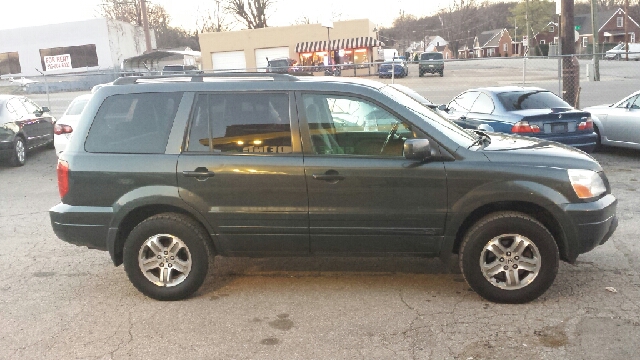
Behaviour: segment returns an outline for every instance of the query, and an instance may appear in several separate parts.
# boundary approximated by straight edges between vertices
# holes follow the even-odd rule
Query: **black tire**
[[[424,73],[423,72],[419,72],[419,77],[423,77],[424,75]]]
[[[12,166],[19,167],[25,165],[26,161],[26,145],[24,139],[20,136],[16,136],[13,143],[13,152],[9,160],[9,164]]]
[[[189,217],[181,214],[171,213],[163,213],[148,218],[137,225],[130,233],[125,243],[123,251],[124,268],[132,284],[145,295],[156,300],[169,301],[184,299],[196,292],[205,280],[209,265],[210,255],[210,238],[205,229],[198,223]],[[146,276],[153,276],[156,270],[143,272],[139,263],[139,257],[144,257],[148,260],[155,260],[156,256],[150,256],[146,254],[159,254],[164,258],[156,261],[171,274],[179,274],[174,279],[182,281],[173,285],[165,286],[157,285]],[[162,245],[178,240],[182,242],[178,247],[180,251],[175,251],[175,258],[171,257],[173,246],[162,248],[169,251],[153,252],[147,241],[157,236]],[[185,263],[190,263],[190,268],[186,275],[178,270],[180,259]],[[164,270],[159,269],[158,274]]]
[[[552,235],[540,222],[525,214],[517,212],[499,212],[484,217],[471,227],[464,237],[459,253],[459,264],[466,281],[473,290],[487,300],[499,303],[524,303],[534,300],[544,293],[552,284],[557,274],[559,263],[559,254],[557,245]],[[484,249],[497,241],[508,251],[496,256],[501,251],[494,247],[498,252]],[[497,271],[495,275],[486,277],[481,268],[481,262],[488,262],[487,272],[489,267]],[[518,281],[525,279],[520,284],[507,284],[507,273],[518,276]],[[517,244],[512,235],[519,235],[522,248],[518,251],[519,245],[515,248],[507,247]],[[525,267],[532,267],[535,271],[526,271]],[[538,262],[535,266],[530,264]]]
[[[594,131],[596,134],[597,135],[596,140],[596,145],[593,151],[594,152],[596,152],[602,149],[601,138],[600,130],[599,130],[597,126],[594,126]]]
[[[439,73],[441,78],[442,76],[443,78],[443,71],[441,71]]]

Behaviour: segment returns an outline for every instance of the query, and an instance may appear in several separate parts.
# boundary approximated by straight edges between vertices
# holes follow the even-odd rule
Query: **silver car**
[[[589,107],[584,109],[592,114],[594,125],[594,129],[597,134],[597,145],[604,145],[640,149],[640,91],[638,91],[616,103],[612,104]]]

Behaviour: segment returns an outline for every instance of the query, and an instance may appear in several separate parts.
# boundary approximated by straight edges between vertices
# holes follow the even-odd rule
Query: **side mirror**
[[[43,113],[47,113],[51,111],[50,110],[48,107],[45,106],[41,108]]]
[[[447,105],[446,104],[442,104],[438,106],[437,109],[442,111],[449,112],[449,109]]]
[[[430,145],[430,141],[427,139],[409,139],[404,142],[404,150],[403,148],[404,157],[409,160],[413,160],[424,161],[428,159],[432,156],[432,149]]]
[[[490,125],[486,124],[482,124],[478,126],[478,130],[484,131],[487,132],[494,132],[494,130]]]

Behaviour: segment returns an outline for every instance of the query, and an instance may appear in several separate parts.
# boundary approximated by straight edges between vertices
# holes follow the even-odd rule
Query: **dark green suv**
[[[439,74],[441,78],[444,74],[444,63],[443,54],[439,52],[425,52],[420,55],[419,64],[419,76],[421,77],[428,73],[435,74]]]
[[[600,165],[584,152],[556,143],[502,134],[465,131],[392,86],[373,81],[327,77],[296,77],[284,74],[232,74],[122,78],[94,93],[57,167],[61,202],[49,211],[56,236],[70,243],[108,251],[115,265],[122,264],[133,285],[148,296],[161,300],[175,300],[191,296],[204,281],[211,256],[288,256],[333,255],[373,256],[386,255],[438,256],[446,260],[457,252],[464,277],[475,292],[492,301],[514,303],[532,301],[547,290],[556,276],[560,259],[570,262],[608,239],[616,228],[616,202]]]

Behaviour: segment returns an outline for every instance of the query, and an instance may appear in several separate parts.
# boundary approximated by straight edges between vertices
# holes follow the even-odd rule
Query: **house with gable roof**
[[[498,29],[486,31],[475,37],[473,50],[474,48],[475,57],[506,57],[512,55],[512,40],[507,29],[503,28],[504,29]]]
[[[598,42],[606,44],[616,44],[625,41],[625,23],[626,18],[624,10],[621,8],[611,10],[598,12],[597,27],[598,25]],[[578,35],[576,38],[576,53],[585,53],[589,52],[588,47],[592,42],[593,34],[590,14],[583,14],[574,16],[574,23],[577,29]],[[628,31],[630,44],[640,41],[640,26],[635,19],[629,17]]]

